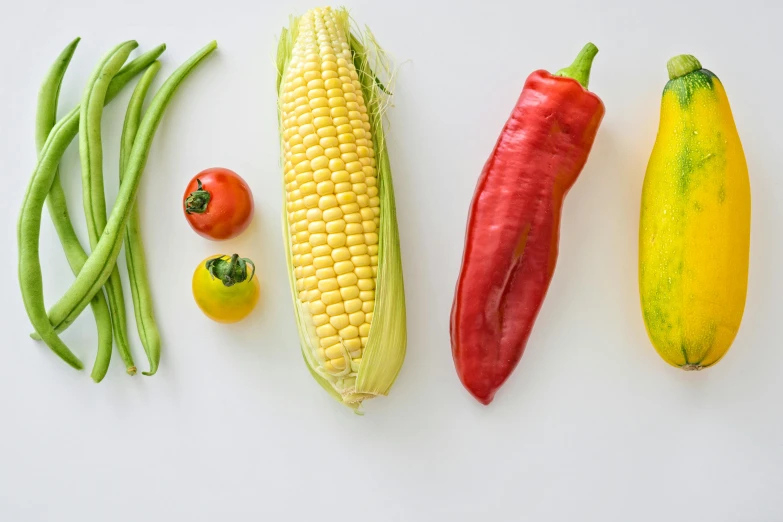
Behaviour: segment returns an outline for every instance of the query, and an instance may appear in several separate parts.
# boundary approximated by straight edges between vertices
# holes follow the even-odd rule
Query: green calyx
[[[188,195],[185,201],[185,211],[189,214],[196,213],[201,214],[206,212],[209,203],[211,199],[211,194],[207,191],[204,188],[201,181],[197,179],[198,186],[197,190]]]
[[[679,55],[672,58],[667,62],[667,68],[670,81],[695,71],[702,69],[701,62],[692,55],[682,54],[684,55]]]
[[[588,42],[579,53],[574,61],[571,65],[556,72],[555,76],[567,77],[576,80],[586,89],[588,88],[590,74],[593,61],[598,52],[598,48],[592,43]]]
[[[255,273],[255,265],[250,259],[244,258],[239,258],[238,254],[235,254],[230,257],[224,255],[208,260],[205,265],[212,278],[221,280],[225,287],[230,287],[237,284],[252,280]],[[248,276],[248,265],[252,269]]]

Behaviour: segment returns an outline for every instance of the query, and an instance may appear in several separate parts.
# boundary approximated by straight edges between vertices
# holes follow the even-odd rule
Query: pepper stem
[[[667,68],[670,81],[678,78],[702,68],[702,67],[698,59],[691,55],[683,54],[684,55],[679,55],[672,58],[667,62]]]
[[[593,60],[598,52],[598,48],[592,43],[588,42],[579,53],[571,65],[556,72],[554,76],[559,76],[571,78],[577,81],[586,89],[588,88],[590,73]]]

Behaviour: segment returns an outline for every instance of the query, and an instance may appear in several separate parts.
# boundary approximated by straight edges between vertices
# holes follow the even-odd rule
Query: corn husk
[[[369,29],[361,31],[352,28],[348,11],[342,8],[337,10],[351,45],[353,59],[362,87],[362,91],[368,111],[376,154],[380,211],[378,263],[375,310],[361,364],[353,369],[350,377],[330,375],[323,369],[314,355],[318,342],[309,312],[303,309],[296,290],[288,214],[284,205],[282,222],[287,266],[302,354],[313,377],[332,397],[357,411],[363,401],[379,395],[387,395],[396,379],[402,366],[406,350],[406,314],[401,257],[391,170],[383,127],[384,114],[389,102],[389,93],[375,72],[391,77],[391,71],[388,60]],[[298,33],[298,17],[291,17],[290,28],[283,28],[278,47],[277,66],[277,93],[281,94],[281,87]]]

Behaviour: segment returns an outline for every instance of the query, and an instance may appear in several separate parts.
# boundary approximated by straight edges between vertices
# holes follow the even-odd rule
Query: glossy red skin
[[[237,174],[229,169],[221,168],[211,168],[203,171],[194,177],[187,186],[182,200],[183,210],[187,219],[193,230],[203,237],[213,240],[224,240],[233,238],[241,234],[249,225],[252,220],[254,209],[254,203],[251,190],[245,181]],[[191,193],[198,189],[197,179],[201,181],[204,189],[212,195],[206,213],[185,213],[185,201]]]
[[[451,337],[454,362],[463,385],[482,404],[488,405],[519,362],[550,283],[557,259],[561,210],[564,197],[583,168],[604,113],[603,102],[573,79],[554,76],[545,71],[536,71],[529,76],[516,106],[507,122],[481,175],[470,207],[462,267],[456,290],[451,319]]]

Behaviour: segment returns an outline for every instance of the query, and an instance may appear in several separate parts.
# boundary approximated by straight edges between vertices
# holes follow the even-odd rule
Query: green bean
[[[65,139],[70,132],[76,132],[77,119],[66,117],[54,126],[41,150],[37,166],[33,174],[25,195],[17,231],[19,264],[19,280],[26,312],[36,332],[53,351],[70,365],[77,369],[83,368],[83,364],[60,339],[47,317],[44,301],[39,246],[40,227],[44,202],[50,189],[61,158],[71,139]],[[113,77],[120,69],[130,53],[137,44],[132,41],[114,48],[100,63],[104,74]],[[89,303],[97,291],[90,296]]]
[[[60,89],[64,75],[80,39],[78,37],[62,52],[48,73],[39,92],[36,125],[36,146],[39,153],[55,123]],[[64,192],[59,177],[59,170],[56,170],[54,180],[47,201],[49,212],[69,264],[75,276],[80,270],[88,256],[81,246],[70,219]],[[98,335],[98,349],[91,376],[95,382],[100,382],[108,370],[112,349],[112,325],[108,307],[103,293],[99,291],[90,303],[96,324]]]
[[[167,49],[164,43],[157,47],[139,56],[125,66],[112,80],[106,98],[106,103],[110,102],[132,78],[148,67],[152,63]],[[56,227],[67,220],[67,227],[72,231],[73,229],[61,185],[52,183],[48,198],[54,198],[56,202],[55,207],[59,212],[51,212],[51,205],[50,210]],[[77,106],[58,122],[62,127],[62,132],[57,139],[63,141],[58,146],[63,145],[66,149],[78,132],[80,116],[80,107]],[[31,337],[37,340],[41,340],[41,336],[34,332]],[[69,241],[66,250],[75,244]],[[56,168],[53,176],[57,177],[58,172]],[[84,252],[80,244],[77,250]],[[71,237],[76,237],[75,231]]]
[[[74,321],[104,284],[109,277],[120,251],[122,244],[122,237],[138,188],[140,178],[146,163],[153,138],[168,104],[181,83],[203,59],[216,49],[217,43],[213,41],[195,54],[175,71],[166,81],[154,97],[142,120],[130,154],[124,180],[120,187],[116,203],[110,215],[103,235],[76,280],[49,312],[50,323],[56,330],[61,331],[68,327]]]
[[[102,68],[97,68],[88,82],[82,101],[80,118],[79,147],[82,170],[82,181],[83,203],[88,232],[89,242],[92,250],[96,247],[106,225],[107,216],[103,175],[103,160],[101,130],[101,123],[105,99],[112,76],[106,75]],[[127,334],[127,320],[120,272],[115,264],[105,286],[111,317],[115,341],[120,355],[124,362],[129,375],[135,375],[137,371],[131,354]]]
[[[148,372],[141,372],[150,377],[156,373],[160,359],[161,340],[154,316],[143,243],[141,239],[141,228],[137,201],[132,207],[125,233],[125,253],[138,333],[148,358],[150,368]],[[143,104],[150,86],[160,67],[160,62],[155,62],[148,69],[139,81],[131,97],[125,117],[121,138],[119,175],[121,183],[128,165],[129,157],[141,120]]]

